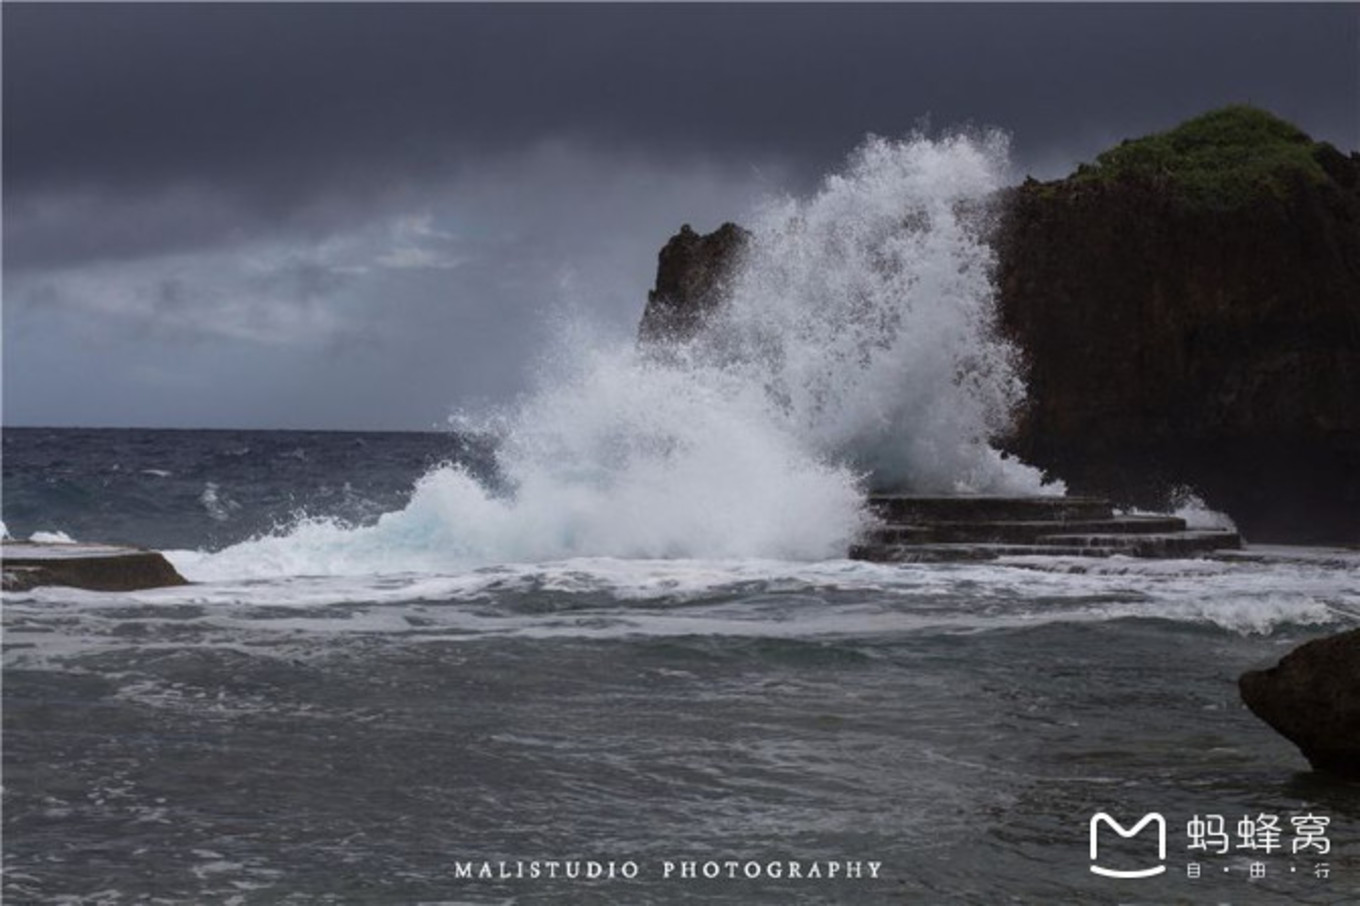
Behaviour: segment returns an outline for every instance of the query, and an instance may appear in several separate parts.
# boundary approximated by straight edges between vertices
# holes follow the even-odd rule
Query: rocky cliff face
[[[1172,485],[1188,485],[1239,521],[1249,539],[1360,539],[1360,158],[1344,156],[1280,124],[1283,142],[1240,142],[1242,156],[1270,154],[1272,143],[1305,152],[1307,159],[1280,161],[1272,171],[1214,172],[1218,185],[1198,186],[1173,171],[1114,166],[1108,174],[1091,167],[1059,183],[1027,183],[1007,196],[1000,237],[998,284],[1001,320],[1028,358],[1029,405],[1016,434],[1005,445],[1024,459],[1060,476],[1076,491],[1098,491],[1135,502],[1154,504]]]
[[[1000,262],[996,276],[1001,324],[1025,355],[1030,399],[1012,436],[998,439],[1004,448],[1067,482],[1071,490],[1147,506],[1163,505],[1170,489],[1186,485],[1237,520],[1248,540],[1360,541],[1360,155],[1346,156],[1262,111],[1230,107],[1191,121],[1168,133],[1122,144],[1063,181],[1026,184],[1003,193],[996,244]],[[735,265],[744,239],[739,228],[728,225],[708,238],[684,231],[667,244],[642,328],[644,338],[690,330],[721,298],[722,277]]]

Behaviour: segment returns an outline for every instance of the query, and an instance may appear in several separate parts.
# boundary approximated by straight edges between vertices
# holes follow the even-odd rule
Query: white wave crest
[[[29,540],[36,543],[57,544],[72,544],[76,543],[75,539],[63,531],[58,530],[54,531],[36,531],[31,534]]]

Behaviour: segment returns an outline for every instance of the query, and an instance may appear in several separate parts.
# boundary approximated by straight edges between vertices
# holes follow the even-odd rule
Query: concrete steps
[[[1241,548],[1241,539],[1235,531],[1190,531],[1184,520],[1171,515],[1116,516],[1109,501],[1090,497],[935,497],[904,495],[871,496],[869,505],[884,523],[868,532],[848,553],[852,559],[886,562],[938,562],[984,560],[1004,556],[1031,555],[1097,557],[1120,555],[1151,558],[1187,557]]]
[[[967,496],[928,496],[886,494],[870,496],[869,505],[886,522],[896,524],[916,523],[1026,521],[1083,520],[1113,519],[1113,509],[1108,500],[1090,497],[1008,497],[975,495]]]
[[[1061,534],[1039,537],[1038,544],[1068,547],[1087,547],[1112,550],[1117,553],[1143,557],[1173,557],[1186,556],[1223,549],[1235,549],[1241,546],[1240,536],[1234,531],[1183,531],[1178,533],[1137,535],[1084,534]]]
[[[890,525],[871,531],[866,540],[871,543],[999,543],[1028,544],[1041,543],[1040,539],[1054,535],[1057,528],[1064,534],[1119,535],[1171,534],[1186,531],[1184,519],[1170,516],[1133,516],[1097,519],[998,521],[939,522],[909,525]]]
[[[1117,551],[1105,548],[1044,545],[978,544],[943,543],[939,544],[865,545],[851,546],[849,559],[879,562],[921,563],[982,561],[996,559],[1003,556],[1061,556],[1104,557],[1113,556]]]

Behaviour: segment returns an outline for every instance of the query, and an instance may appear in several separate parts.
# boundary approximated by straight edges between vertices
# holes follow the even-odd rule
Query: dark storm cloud
[[[926,115],[937,128],[967,122],[1011,130],[1018,167],[1054,177],[1109,144],[1229,102],[1255,102],[1348,149],[1360,145],[1360,7],[1353,5],[921,5],[3,4],[6,417],[29,421],[417,426],[459,396],[493,397],[516,389],[547,306],[567,299],[627,331],[636,321],[661,243],[685,219],[709,229],[768,190],[807,188],[867,134],[902,135]],[[97,396],[80,400],[32,375],[61,367],[100,374]],[[192,386],[216,399],[210,418],[174,392]]]
[[[1093,151],[1104,141],[1171,124],[1183,116],[1235,100],[1262,104],[1341,144],[1359,145],[1358,7],[1029,5],[711,5],[641,6],[374,4],[5,4],[4,11],[5,176],[11,265],[137,253],[162,246],[208,242],[265,223],[312,229],[394,194],[418,194],[422,183],[456,168],[468,153],[512,149],[545,136],[576,136],[678,158],[697,153],[791,160],[805,178],[819,173],[869,132],[899,135],[928,113],[939,127],[966,120],[1011,129],[1021,161]]]
[[[925,112],[945,121],[972,119],[1012,129],[1023,144],[1059,140],[1076,129],[1166,120],[1186,111],[1237,99],[1271,105],[1336,138],[1356,141],[1356,6],[958,5],[639,6],[372,4],[5,5],[5,142],[7,177],[13,187],[92,185],[104,190],[140,191],[149,183],[210,180],[250,187],[252,201],[264,209],[288,208],[319,183],[342,179],[356,189],[413,179],[466,147],[505,148],[545,135],[577,134],[684,151],[774,150],[820,160],[841,154],[867,131],[899,134]]]

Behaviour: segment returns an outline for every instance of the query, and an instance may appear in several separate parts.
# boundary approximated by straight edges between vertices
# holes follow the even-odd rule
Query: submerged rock
[[[1273,668],[1245,673],[1238,679],[1241,696],[1252,712],[1299,747],[1314,769],[1352,779],[1360,779],[1360,629],[1305,643],[1288,654]]]
[[[998,195],[997,278],[999,324],[1022,352],[1028,384],[1028,402],[1011,436],[994,439],[1004,450],[1064,481],[1073,493],[1110,497],[1118,504],[1159,510],[1179,487],[1191,487],[1214,509],[1228,512],[1252,541],[1327,542],[1360,540],[1360,154],[1347,155],[1261,110],[1232,106],[1197,118],[1171,131],[1123,143],[1062,181],[1027,183]],[[686,227],[665,246],[639,333],[643,341],[690,336],[719,303],[748,238],[743,229],[727,224],[705,237]]]
[[[0,550],[0,558],[3,562],[3,591],[25,591],[39,586],[56,585],[99,591],[130,591],[189,584],[159,552],[139,548],[98,544],[66,543],[6,542]]]

